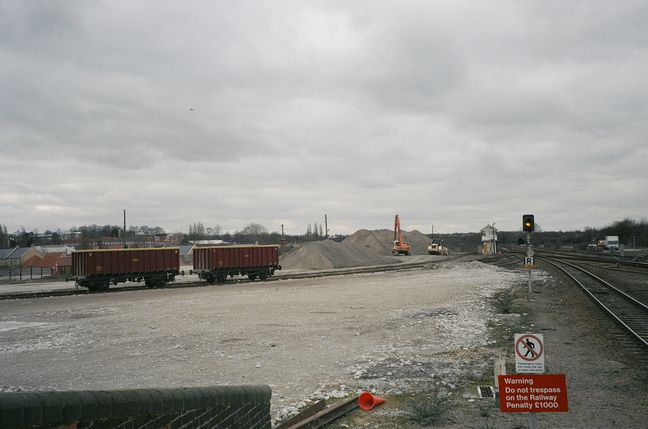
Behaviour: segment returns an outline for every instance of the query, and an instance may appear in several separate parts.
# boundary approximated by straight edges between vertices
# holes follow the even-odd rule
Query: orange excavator
[[[403,235],[400,228],[400,224],[399,215],[397,213],[395,217],[393,246],[392,251],[393,255],[410,255],[411,251],[411,246],[405,242]]]

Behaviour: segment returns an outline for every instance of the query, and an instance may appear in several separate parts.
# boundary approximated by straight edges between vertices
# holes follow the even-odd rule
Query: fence
[[[53,428],[62,429],[85,428],[106,429],[110,428],[125,429],[209,429],[241,428],[252,429],[271,429],[270,406],[271,391],[269,386],[223,386],[206,388],[148,389],[105,391],[42,392],[0,393],[0,429],[18,429],[27,428],[38,429]]]
[[[33,267],[29,267],[25,268],[0,268],[0,280],[7,281],[14,281],[40,279],[51,277],[59,274],[53,268]]]

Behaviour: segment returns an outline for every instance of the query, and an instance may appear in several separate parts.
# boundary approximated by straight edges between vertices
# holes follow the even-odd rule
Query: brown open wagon
[[[102,249],[77,251],[72,253],[72,274],[78,285],[87,288],[92,291],[99,291],[108,289],[110,285],[128,281],[137,282],[144,281],[147,287],[160,287],[175,280],[175,276],[179,274],[180,260],[178,248],[145,248],[135,249]]]
[[[238,246],[194,247],[193,252],[193,271],[209,283],[224,282],[228,276],[232,277],[238,275],[246,276],[253,281],[257,279],[264,280],[273,275],[276,270],[280,270],[279,259],[279,248],[275,245],[251,245],[245,246]]]

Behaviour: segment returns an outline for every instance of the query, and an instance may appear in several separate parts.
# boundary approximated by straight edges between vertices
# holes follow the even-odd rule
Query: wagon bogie
[[[155,288],[164,287],[167,283],[168,282],[166,276],[164,277],[156,276],[152,276],[150,277],[146,277],[144,280],[145,284],[147,288]]]

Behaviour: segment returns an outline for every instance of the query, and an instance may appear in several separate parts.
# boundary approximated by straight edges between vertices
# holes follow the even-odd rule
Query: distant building
[[[197,247],[206,246],[214,246],[227,245],[228,243],[222,240],[215,239],[211,239],[209,240],[196,240],[190,241],[190,243]]]
[[[171,247],[178,247],[181,242],[181,235],[138,235],[136,236],[130,236],[125,240],[120,237],[104,237],[97,239],[82,240],[80,237],[71,237],[65,241],[65,245],[77,249],[110,249],[135,248],[148,248]]]
[[[494,224],[489,224],[484,227],[481,231],[481,253],[485,255],[497,255],[497,231]]]
[[[74,248],[66,245],[42,245],[40,246],[35,246],[38,251],[43,255],[47,255],[53,253],[63,253],[69,255],[75,250]]]
[[[14,247],[16,248],[0,249],[0,267],[11,268],[16,268],[23,267],[26,261],[33,257],[38,257],[42,258],[42,255],[38,251],[36,247],[27,247],[23,248],[19,247]]]

